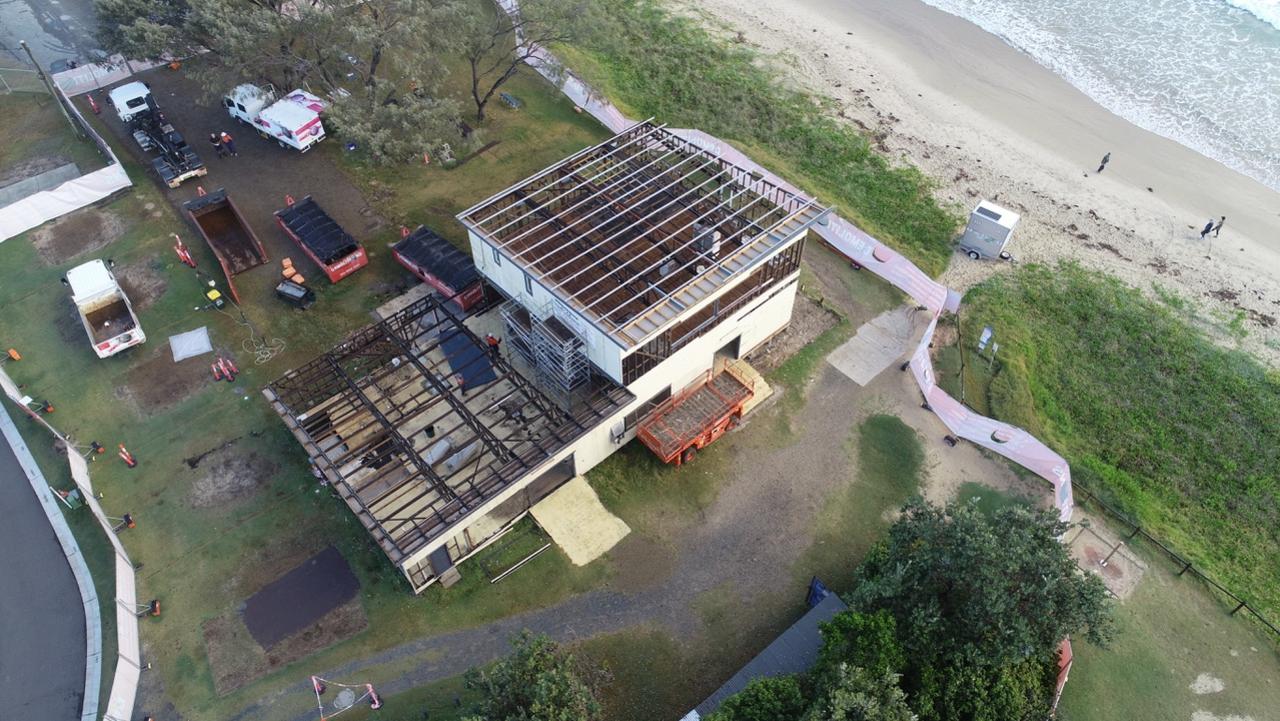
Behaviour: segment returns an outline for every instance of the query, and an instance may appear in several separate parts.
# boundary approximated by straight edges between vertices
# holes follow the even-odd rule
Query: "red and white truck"
[[[146,339],[145,335],[127,297],[116,280],[107,262],[99,259],[77,266],[69,271],[63,280],[71,289],[73,301],[97,356],[101,358],[109,357],[130,347],[144,343]]]
[[[224,107],[233,119],[253,127],[263,138],[273,139],[283,148],[292,148],[304,152],[325,137],[325,130],[319,114],[328,107],[328,102],[299,88],[278,99],[272,86],[262,87],[251,84],[242,84],[235,87],[223,100]]]

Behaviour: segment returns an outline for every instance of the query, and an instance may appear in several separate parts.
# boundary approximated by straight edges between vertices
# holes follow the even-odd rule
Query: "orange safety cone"
[[[175,241],[174,250],[180,261],[184,264],[192,268],[196,268],[196,263],[191,255],[189,250],[181,240],[177,233],[171,234]]]
[[[135,458],[126,448],[122,442],[119,446],[119,455],[129,468],[133,468],[137,466],[137,462]]]
[[[15,361],[19,361],[23,358],[18,351],[13,348],[7,349],[7,355],[11,360]]]

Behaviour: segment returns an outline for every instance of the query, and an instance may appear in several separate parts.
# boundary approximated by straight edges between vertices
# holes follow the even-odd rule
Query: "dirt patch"
[[[119,265],[115,270],[115,274],[125,293],[136,311],[141,311],[150,307],[167,291],[168,282],[162,272],[163,264],[152,259]]]
[[[1131,595],[1146,572],[1146,565],[1135,556],[1131,554],[1119,538],[1113,534],[1109,528],[1099,523],[1090,521],[1086,513],[1077,507],[1074,521],[1082,526],[1068,542],[1071,554],[1083,571],[1097,575],[1102,579],[1107,588],[1117,599],[1124,600]]]
[[[60,155],[41,156],[16,163],[0,170],[0,188],[17,183],[40,174],[57,168],[72,162],[70,158]]]
[[[1222,692],[1225,688],[1225,682],[1221,679],[1213,676],[1207,673],[1201,673],[1197,677],[1189,686],[1190,690],[1197,695],[1213,694]]]
[[[676,558],[674,549],[637,533],[632,533],[628,538],[624,539],[610,552],[609,557],[616,571],[608,583],[611,588],[621,593],[630,593],[653,588],[666,581],[675,570]]]
[[[88,208],[71,213],[35,231],[32,236],[32,241],[41,259],[46,265],[55,266],[100,249],[112,243],[124,233],[125,227],[123,220],[114,212],[93,208]]]
[[[69,294],[64,294],[59,297],[54,315],[55,321],[55,327],[61,339],[74,349],[92,352],[92,346],[84,327],[77,309]]]
[[[257,643],[264,648],[271,649],[287,638],[299,633],[339,606],[351,600],[359,589],[359,584],[342,554],[334,547],[330,546],[264,587],[247,600],[243,612],[244,623]]]
[[[238,614],[230,612],[207,621],[201,626],[216,693],[223,696],[285,666],[354,636],[368,628],[368,619],[358,597],[330,611],[312,624],[278,643],[269,652],[262,649],[254,640]]]
[[[838,323],[838,317],[815,301],[802,295],[797,295],[791,320],[787,328],[773,337],[747,357],[748,362],[764,375],[775,369],[802,348],[809,344],[825,331]]]
[[[149,414],[168,409],[194,395],[213,381],[207,360],[210,356],[206,354],[175,363],[166,339],[149,339],[148,345],[156,345],[150,356],[133,367],[127,375],[125,385],[116,392],[118,398],[131,400],[137,407],[140,414]]]
[[[221,507],[253,495],[273,477],[278,468],[276,464],[254,452],[242,452],[232,442],[208,454],[199,465],[201,473],[193,484],[188,500],[193,507],[200,508]],[[189,460],[188,466],[194,467]]]

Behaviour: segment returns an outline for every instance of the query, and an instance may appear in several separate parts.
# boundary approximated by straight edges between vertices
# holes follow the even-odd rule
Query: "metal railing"
[[[1245,610],[1267,629],[1280,637],[1280,628],[1244,599],[1228,589],[1193,564],[1195,563],[1182,555],[1148,532],[1126,514],[1103,501],[1098,495],[1087,487],[1078,478],[1073,480],[1073,486],[1078,498],[1082,496],[1103,511],[1110,517],[1127,527],[1128,535],[1124,536],[1124,543],[1139,537],[1154,545],[1179,567],[1176,576],[1181,577],[1189,573],[1226,597],[1234,606],[1228,615],[1233,616]]]

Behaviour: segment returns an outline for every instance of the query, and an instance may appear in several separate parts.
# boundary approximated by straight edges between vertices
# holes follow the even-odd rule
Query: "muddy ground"
[[[758,372],[767,373],[775,369],[802,348],[839,322],[838,315],[802,294],[798,294],[790,323],[784,331],[776,335],[745,358]]]
[[[57,168],[71,162],[70,158],[60,155],[49,155],[29,159],[4,168],[0,168],[0,189],[40,174]]]
[[[273,646],[269,652],[264,650],[255,642],[237,612],[228,612],[203,623],[202,630],[216,693],[220,696],[230,693],[275,670],[353,636],[367,628],[368,620],[360,600],[356,598],[329,612],[313,624]]]
[[[194,508],[221,508],[252,497],[273,477],[278,468],[277,464],[253,451],[246,451],[233,442],[214,451],[201,459],[195,466],[188,460],[188,473],[194,477],[188,501]]]
[[[130,351],[146,355],[136,360],[126,375],[125,384],[116,390],[117,399],[133,403],[139,416],[148,415],[171,408],[197,393],[213,381],[210,364],[216,353],[205,354],[174,363],[167,336],[157,338],[149,337],[146,344]]]
[[[104,248],[120,237],[126,228],[123,221],[115,212],[89,207],[62,217],[51,223],[44,225],[32,233],[32,241],[43,263],[49,266],[58,266]]]
[[[162,111],[200,156],[209,171],[207,176],[186,181],[176,191],[161,186],[156,178],[151,178],[187,223],[195,246],[204,244],[182,208],[182,203],[196,197],[198,185],[209,191],[224,187],[274,262],[285,256],[294,258],[306,277],[322,277],[320,272],[279,229],[272,213],[284,207],[287,194],[299,199],[309,194],[341,225],[358,240],[367,241],[372,234],[385,227],[385,222],[368,204],[361,193],[331,161],[321,152],[299,153],[258,137],[251,128],[234,122],[219,105],[220,99],[200,102],[201,88],[182,71],[171,71],[163,67],[130,77],[149,83],[155,99]],[[108,108],[100,116],[133,157],[148,168],[151,164],[118,118]],[[218,159],[207,139],[211,133],[225,131],[233,135],[240,156]],[[337,138],[328,138],[322,143],[338,143]]]
[[[146,258],[127,263],[122,263],[113,270],[117,279],[136,312],[140,312],[154,305],[168,288],[168,282],[163,273],[164,263],[155,258]]]

